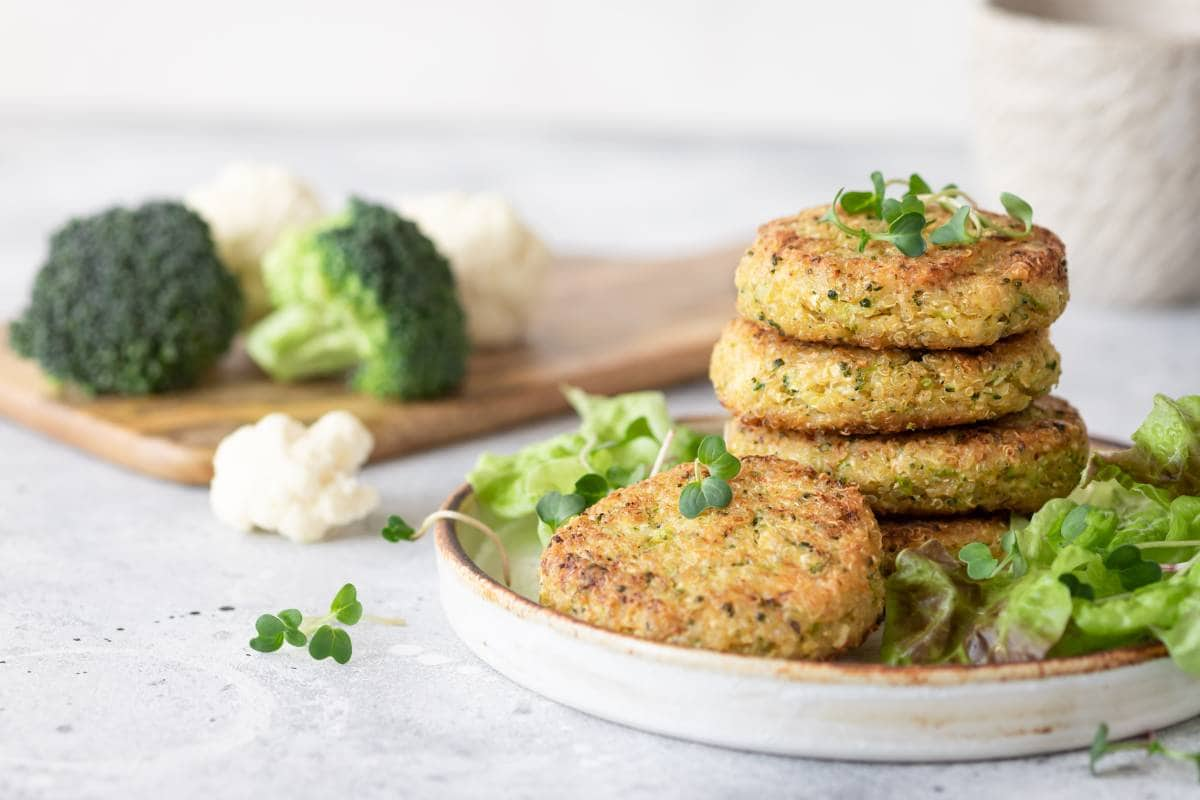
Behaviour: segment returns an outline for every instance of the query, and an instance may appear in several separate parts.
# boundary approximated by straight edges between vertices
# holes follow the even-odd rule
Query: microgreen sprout
[[[588,504],[584,497],[576,492],[565,494],[555,491],[551,491],[541,497],[536,506],[536,511],[538,518],[549,526],[552,531],[556,531],[558,527],[587,508]]]
[[[961,548],[958,554],[959,560],[966,564],[968,577],[974,580],[987,580],[1008,569],[1016,577],[1024,575],[1027,569],[1027,563],[1017,547],[1016,534],[1011,530],[1003,535],[1000,542],[1004,555],[1002,559],[997,559],[986,544],[979,542],[972,542]]]
[[[397,515],[390,515],[380,535],[389,542],[415,541],[421,538],[438,520],[445,519],[465,524],[478,530],[488,537],[495,546],[501,558],[503,578],[506,585],[511,585],[511,568],[509,556],[501,538],[492,528],[482,521],[463,513],[447,509],[441,509],[428,515],[415,529]]]
[[[339,664],[346,664],[352,656],[352,646],[350,636],[344,628],[335,626],[334,622],[353,627],[363,616],[363,607],[357,598],[355,585],[347,583],[338,591],[330,605],[329,614],[306,620],[300,611],[293,608],[284,610],[275,615],[263,614],[255,622],[256,636],[249,641],[249,646],[259,652],[267,653],[279,650],[285,642],[296,647],[308,646],[309,653],[316,661],[331,657]]]
[[[999,198],[1008,215],[1020,223],[1019,229],[1001,226],[980,212],[974,200],[952,183],[935,192],[921,176],[913,172],[908,179],[886,179],[877,171],[871,174],[872,190],[838,191],[822,221],[833,225],[844,234],[857,239],[860,253],[872,241],[889,242],[907,256],[914,257],[922,254],[928,249],[924,231],[931,224],[926,211],[931,207],[941,208],[951,214],[949,219],[930,233],[928,243],[943,247],[975,244],[986,234],[1004,238],[1024,238],[1032,232],[1032,207],[1013,193],[1003,192]],[[884,231],[848,225],[838,214],[839,205],[846,213],[880,220],[887,226]],[[905,192],[899,199],[887,197],[887,188],[894,185],[904,186]]]
[[[1143,751],[1148,757],[1156,755],[1175,760],[1189,762],[1196,766],[1200,777],[1200,752],[1190,752],[1174,749],[1165,745],[1151,733],[1142,738],[1117,742],[1109,741],[1109,726],[1102,722],[1097,729],[1089,751],[1089,767],[1092,774],[1098,777],[1097,765],[1100,760],[1111,753],[1128,750]]]
[[[1103,561],[1105,567],[1117,572],[1122,586],[1127,592],[1158,581],[1162,578],[1163,571],[1158,563],[1142,557],[1140,549],[1133,545],[1127,543],[1112,550]]]
[[[554,532],[561,526],[615,490],[639,481],[645,476],[645,466],[639,465],[633,468],[610,467],[604,476],[594,472],[583,475],[576,482],[571,493],[551,491],[541,497],[535,507],[538,518]],[[655,439],[646,418],[639,418],[630,424],[621,440],[604,446],[615,446],[627,443],[641,437]],[[649,475],[657,474],[673,442],[675,433],[672,428],[664,437]]]
[[[688,519],[697,517],[707,508],[724,508],[732,501],[732,490],[728,482],[740,472],[741,462],[726,450],[726,445],[720,436],[710,435],[701,440],[694,463],[694,480],[685,485],[680,493],[679,510]],[[701,475],[701,465],[707,466],[708,476]]]

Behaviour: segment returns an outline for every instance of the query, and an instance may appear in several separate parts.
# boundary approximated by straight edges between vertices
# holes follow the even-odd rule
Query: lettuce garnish
[[[882,653],[885,663],[1004,663],[1092,652],[1156,639],[1164,643],[1178,667],[1200,676],[1200,394],[1173,400],[1159,394],[1149,415],[1133,436],[1129,450],[1094,456],[1084,481],[1069,497],[1050,501],[1028,520],[1016,518],[1004,541],[1005,557],[1000,561],[970,545],[955,558],[935,541],[900,553],[889,584]]]
[[[511,455],[482,454],[467,477],[483,517],[497,521],[500,529],[516,530],[536,527],[543,547],[553,532],[552,528],[535,514],[540,499],[552,493],[575,494],[580,479],[590,475],[600,476],[609,491],[647,477],[669,430],[676,432],[666,460],[667,467],[694,458],[701,436],[672,422],[663,393],[652,391],[633,392],[609,397],[589,394],[575,387],[563,387],[564,394],[580,418],[580,428],[528,446]]]

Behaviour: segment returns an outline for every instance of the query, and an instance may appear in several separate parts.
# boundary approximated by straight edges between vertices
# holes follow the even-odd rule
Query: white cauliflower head
[[[330,528],[361,519],[379,506],[379,492],[358,482],[358,470],[369,456],[374,444],[372,435],[352,413],[340,410],[327,413],[309,427],[283,413],[270,413],[255,424],[240,427],[221,441],[214,456],[214,475],[210,489],[210,503],[217,518],[236,529],[275,531],[294,541],[307,543],[322,539]]]
[[[519,343],[523,338],[540,299],[550,262],[550,255],[546,247],[520,219],[510,204],[499,194],[448,192],[401,199],[397,206],[402,215],[414,221],[448,259],[454,272],[467,319],[470,338],[476,347],[504,347]]]
[[[237,276],[244,294],[247,324],[265,315],[271,308],[261,275],[262,258],[282,232],[290,228],[306,226],[324,217],[322,205],[315,191],[306,183],[282,167],[267,164],[236,162],[228,165],[210,182],[196,187],[186,195],[185,203],[209,223],[219,255],[228,268]]]

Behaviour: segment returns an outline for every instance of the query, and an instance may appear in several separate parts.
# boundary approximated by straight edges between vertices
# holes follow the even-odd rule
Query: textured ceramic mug
[[[1035,221],[1056,231],[1067,245],[1072,296],[1090,302],[1127,305],[1190,303],[1200,300],[1200,0],[986,0],[977,11],[971,51],[972,105],[975,156],[987,193],[979,202],[993,205],[1000,190],[1013,191],[1033,204]]]

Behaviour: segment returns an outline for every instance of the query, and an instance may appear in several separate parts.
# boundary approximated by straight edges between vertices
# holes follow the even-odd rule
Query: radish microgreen
[[[1100,774],[1097,769],[1098,762],[1107,755],[1121,751],[1144,751],[1148,757],[1156,755],[1175,760],[1191,763],[1196,766],[1200,778],[1200,752],[1191,752],[1174,749],[1165,745],[1151,733],[1142,738],[1116,742],[1109,741],[1109,726],[1102,722],[1097,729],[1089,751],[1089,768],[1094,777]]]
[[[1002,559],[995,558],[987,544],[980,542],[973,542],[963,546],[959,551],[958,558],[965,564],[968,577],[974,580],[987,580],[1007,570],[1011,572],[1013,577],[1019,577],[1025,574],[1027,565],[1018,548],[1015,532],[1009,529],[1001,538],[1000,543],[1004,555]]]
[[[263,614],[255,622],[256,636],[249,641],[249,647],[259,652],[267,653],[279,650],[285,642],[296,647],[303,647],[307,644],[309,653],[316,661],[331,657],[339,664],[345,664],[350,660],[352,653],[351,639],[346,629],[330,624],[336,622],[346,626],[353,626],[362,618],[363,608],[357,598],[355,585],[347,583],[337,593],[331,603],[329,614],[306,621],[300,611],[293,608],[280,611],[277,615]]]
[[[489,525],[469,515],[454,510],[442,509],[427,515],[418,527],[414,528],[398,515],[390,515],[381,531],[381,537],[390,542],[415,541],[421,538],[433,525],[437,520],[444,519],[465,524],[478,530],[490,539],[497,549],[502,562],[503,577],[506,585],[511,585],[511,568],[509,556],[501,538]]]
[[[1009,192],[1001,193],[1000,200],[1008,215],[1020,223],[1020,228],[1003,227],[979,212],[974,200],[952,183],[935,192],[922,177],[913,172],[908,179],[885,179],[879,171],[871,173],[872,190],[839,191],[821,221],[833,225],[843,233],[857,240],[859,253],[872,241],[889,242],[907,256],[916,257],[927,250],[925,231],[931,223],[926,212],[932,206],[951,212],[951,218],[930,232],[928,243],[942,247],[974,244],[987,234],[1002,238],[1024,238],[1032,232],[1032,208],[1026,201]],[[885,230],[849,226],[838,214],[839,207],[847,213],[879,220],[887,226]],[[886,197],[887,186],[905,186],[904,194],[898,199]]]
[[[700,443],[694,463],[694,479],[683,487],[679,501],[679,509],[683,516],[690,519],[698,517],[706,508],[725,508],[732,500],[732,490],[728,482],[740,472],[741,462],[727,451],[723,440],[720,436],[708,435]],[[701,475],[701,465],[707,467],[708,476]]]

